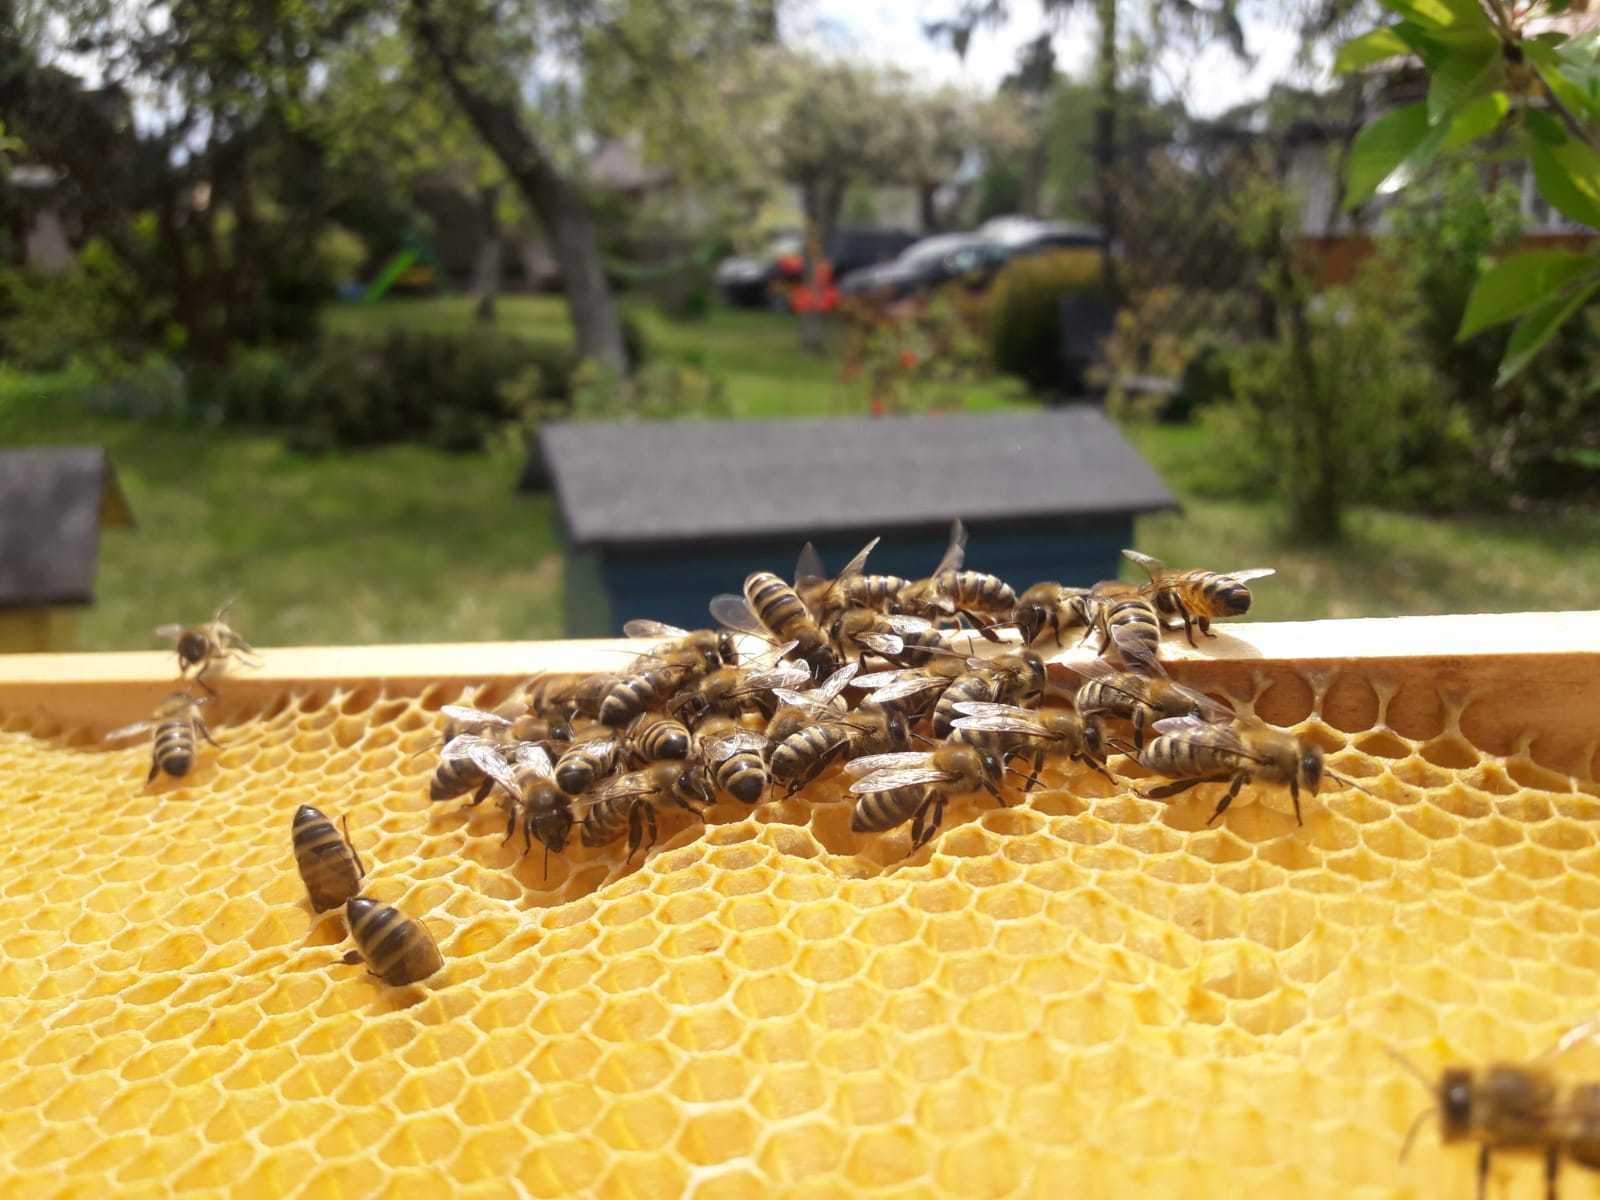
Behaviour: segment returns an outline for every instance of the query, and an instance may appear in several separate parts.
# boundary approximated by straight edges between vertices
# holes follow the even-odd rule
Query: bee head
[[[1245,583],[1231,577],[1223,576],[1216,580],[1209,592],[1208,597],[1218,611],[1218,615],[1227,616],[1239,616],[1248,612],[1252,602],[1251,592]]]
[[[712,786],[702,763],[689,763],[678,776],[674,786],[674,792],[678,798],[691,804],[696,803],[709,806],[713,800]]]
[[[1013,620],[1025,645],[1032,644],[1043,629],[1047,616],[1047,612],[1044,606],[1036,603],[1018,604],[1013,613]]]
[[[562,804],[544,809],[533,816],[530,823],[532,836],[549,851],[559,854],[564,850],[574,822],[571,805]]]
[[[1450,1068],[1442,1071],[1437,1094],[1442,1140],[1447,1141],[1455,1140],[1468,1136],[1471,1129],[1474,1090],[1471,1071],[1463,1068]]]
[[[176,648],[181,664],[186,667],[203,660],[207,656],[210,644],[208,638],[198,631],[190,630],[184,632],[179,638]]]
[[[1095,759],[1105,759],[1105,743],[1103,726],[1098,716],[1091,716],[1083,722],[1083,745],[1086,752]]]
[[[716,642],[716,652],[721,666],[732,666],[738,662],[737,636],[733,631],[724,629],[718,632]]]
[[[1299,760],[1298,768],[1301,781],[1311,794],[1316,795],[1321,784],[1324,770],[1324,760],[1321,748],[1313,745],[1303,750]]]

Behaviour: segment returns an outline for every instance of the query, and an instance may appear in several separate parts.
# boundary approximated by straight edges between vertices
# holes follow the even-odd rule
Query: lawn
[[[100,443],[110,451],[140,525],[135,531],[108,531],[103,538],[97,604],[82,615],[79,638],[83,649],[148,648],[153,625],[202,618],[229,596],[237,596],[239,625],[258,644],[542,638],[560,633],[560,569],[553,504],[513,491],[523,454],[511,440],[481,455],[458,455],[411,446],[320,457],[289,451],[269,433],[134,422],[86,413],[73,398],[81,377],[0,375],[0,445]],[[1279,537],[1271,503],[1209,500],[1194,489],[1220,452],[1198,428],[1136,427],[1129,434],[1184,501],[1184,512],[1141,521],[1138,544],[1175,564],[1229,567],[1275,565],[1280,574],[1257,588],[1259,617],[1278,618],[1585,607],[1600,590],[1600,513],[1441,519],[1372,510],[1356,514],[1349,543],[1334,550],[1290,546]],[[858,402],[838,381],[836,365],[800,353],[792,321],[771,313],[723,312],[702,324],[672,323],[646,312],[641,319],[657,356],[717,374],[741,415],[769,416],[841,411]],[[400,323],[444,327],[470,321],[466,300],[425,300],[330,313],[332,328]],[[501,323],[532,339],[569,336],[559,300],[520,296],[502,302]],[[1011,389],[996,385],[973,397],[978,408],[1015,402]]]

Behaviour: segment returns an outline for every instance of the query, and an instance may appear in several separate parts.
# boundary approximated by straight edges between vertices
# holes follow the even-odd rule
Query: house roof
[[[570,541],[579,547],[740,539],[773,535],[808,537],[864,529],[886,532],[946,523],[957,515],[970,522],[1027,521],[1133,514],[1176,508],[1176,501],[1156,474],[1097,408],[1076,406],[1046,412],[764,422],[562,423],[543,427],[539,441]]]
[[[94,446],[0,451],[0,608],[88,603],[92,602],[101,526],[132,526],[132,515],[105,451]]]

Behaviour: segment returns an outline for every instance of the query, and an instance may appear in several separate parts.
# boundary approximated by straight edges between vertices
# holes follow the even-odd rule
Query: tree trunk
[[[935,201],[935,197],[939,184],[922,182],[917,185],[920,224],[923,233],[931,235],[940,232],[941,225]]]
[[[1100,223],[1106,240],[1102,252],[1103,279],[1110,299],[1115,305],[1120,293],[1113,248],[1117,233],[1117,209],[1114,174],[1116,159],[1117,67],[1117,0],[1098,0],[1099,32],[1097,104],[1095,118],[1095,140],[1094,147]]]
[[[1036,119],[1037,128],[1027,155],[1021,183],[1019,210],[1022,215],[1036,218],[1042,216],[1044,182],[1048,160],[1048,132],[1045,126],[1045,115],[1041,112]]]
[[[492,324],[496,316],[496,302],[502,279],[502,239],[498,216],[498,205],[500,186],[496,184],[479,188],[479,197],[482,237],[474,269],[475,319],[481,323]]]
[[[813,302],[801,315],[802,344],[807,351],[821,354],[824,338],[823,316],[819,307],[822,288],[821,270],[828,244],[836,227],[844,200],[845,182],[842,178],[809,181],[802,186],[802,205],[806,222],[803,276]]]
[[[416,32],[427,55],[433,59],[454,99],[541,221],[560,269],[580,355],[621,373],[629,369],[618,310],[604,274],[596,226],[586,199],[557,169],[522,120],[514,102],[487,93],[466,77],[467,59],[462,48],[451,43],[434,14],[431,0],[412,0]]]

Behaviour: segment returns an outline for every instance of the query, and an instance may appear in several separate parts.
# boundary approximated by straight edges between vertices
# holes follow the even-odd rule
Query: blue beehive
[[[540,431],[541,452],[558,501],[567,546],[566,625],[571,636],[614,636],[628,617],[649,617],[690,628],[708,624],[707,601],[717,592],[738,592],[747,573],[764,568],[789,577],[803,542],[814,541],[830,570],[839,567],[875,535],[884,537],[869,567],[913,578],[928,574],[945,549],[951,520],[959,515],[971,530],[967,565],[1002,576],[1020,589],[1042,578],[1083,585],[1116,575],[1137,515],[1177,507],[1162,481],[1098,410],[1082,406],[1030,413],[793,421],[554,424]]]

